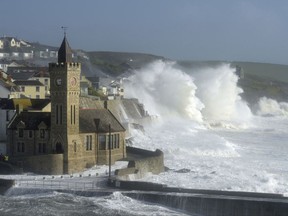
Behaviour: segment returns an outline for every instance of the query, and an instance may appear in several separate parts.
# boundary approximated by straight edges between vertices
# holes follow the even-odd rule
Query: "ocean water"
[[[0,196],[0,214],[4,216],[12,216],[17,215],[21,216],[26,215],[34,215],[65,216],[82,215],[117,216],[124,216],[129,215],[133,216],[148,215],[160,216],[173,215],[188,215],[179,211],[156,205],[149,203],[140,202],[123,195],[119,192],[116,192],[108,196],[98,197],[90,197],[74,195],[74,194],[54,192],[53,191],[44,193],[40,191],[34,193],[17,194],[10,196]]]
[[[145,133],[134,130],[134,145],[142,148],[159,149],[164,152],[165,165],[169,168],[168,172],[157,175],[147,175],[144,180],[180,187],[242,191],[276,193],[288,195],[288,160],[287,156],[288,148],[288,103],[276,101],[272,98],[255,98],[257,109],[252,112],[249,106],[241,97],[242,90],[237,84],[239,78],[229,64],[224,64],[211,68],[202,68],[195,71],[188,69],[179,69],[175,63],[158,61],[137,72],[134,76],[130,77],[126,87],[127,97],[137,97],[143,103],[150,114],[155,115],[157,120],[145,127]]]
[[[150,115],[154,116],[152,124],[145,125],[145,132],[135,130],[131,131],[134,138],[133,145],[139,147],[153,150],[160,149],[164,152],[164,162],[169,171],[156,175],[148,174],[143,180],[175,186],[191,188],[277,193],[288,196],[288,160],[287,156],[288,148],[287,142],[288,138],[288,104],[271,98],[254,98],[258,108],[252,112],[249,106],[241,97],[243,90],[237,86],[238,79],[233,68],[226,64],[211,68],[203,68],[195,70],[179,68],[175,62],[169,62],[157,61],[138,71],[125,81],[125,97],[131,97],[138,98],[145,106]],[[25,193],[15,188],[13,192],[0,197],[0,215],[143,215],[185,215],[190,214],[173,209],[134,200],[118,192],[112,194],[108,196],[92,197],[79,196],[68,193],[33,191]]]

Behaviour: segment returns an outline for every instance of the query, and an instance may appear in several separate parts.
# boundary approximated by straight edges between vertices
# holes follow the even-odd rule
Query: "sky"
[[[55,46],[60,46],[63,36],[62,26],[67,27],[67,35],[70,45],[73,49],[82,49],[88,51],[107,51],[147,53],[162,56],[176,60],[208,60],[245,61],[288,64],[288,12],[288,0],[282,0],[143,0],[51,0],[47,1],[41,0],[0,0],[0,36],[10,36],[29,41]]]

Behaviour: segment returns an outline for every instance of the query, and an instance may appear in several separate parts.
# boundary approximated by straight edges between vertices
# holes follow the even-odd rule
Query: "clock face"
[[[62,79],[60,78],[56,78],[55,83],[57,86],[61,86],[62,84]]]
[[[77,83],[77,79],[74,77],[73,76],[70,80],[70,82],[71,86],[75,86]]]

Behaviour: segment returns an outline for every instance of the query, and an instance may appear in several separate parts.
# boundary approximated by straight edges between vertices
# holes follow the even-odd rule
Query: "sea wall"
[[[7,190],[14,185],[14,180],[4,179],[0,179],[0,195],[4,195]]]
[[[288,199],[279,194],[245,192],[225,191],[193,189],[167,187],[166,185],[147,182],[133,181],[119,181],[115,180],[111,186],[124,190],[123,194],[134,199],[173,208],[192,215],[211,216],[270,216],[274,215],[281,216],[286,216],[288,211]]]
[[[193,215],[210,216],[270,216],[274,215],[281,216],[286,216],[288,211],[288,200],[283,199],[260,198],[229,196],[218,195],[186,194],[182,194],[168,193],[164,194],[160,193],[150,193],[126,193],[126,195],[132,198],[139,200],[161,205],[167,206],[171,208],[175,208]]]
[[[128,167],[123,169],[116,170],[115,173],[117,179],[126,180],[143,178],[147,173],[158,174],[165,171],[164,162],[164,157],[163,152],[157,149],[156,151],[152,151],[131,147],[127,147],[126,150],[127,150],[127,154],[131,159],[129,160]]]

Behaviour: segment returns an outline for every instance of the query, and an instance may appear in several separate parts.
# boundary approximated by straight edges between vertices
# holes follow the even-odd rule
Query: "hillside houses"
[[[47,106],[42,106],[46,99],[35,99],[25,98],[15,99],[0,99],[0,106],[1,110],[14,110],[15,114],[8,124],[5,120],[7,139],[6,151],[10,161],[21,165],[25,171],[47,174],[55,174],[72,173],[81,171],[96,164],[102,164],[115,163],[115,161],[126,157],[125,132],[125,128],[108,108],[100,104],[93,98],[81,95],[81,63],[73,61],[71,49],[65,36],[58,52],[58,61],[49,64],[50,84],[50,97],[47,101]],[[26,92],[26,89],[34,85],[34,93],[41,80],[16,80],[12,83],[20,88],[20,93],[31,94]],[[37,79],[36,73],[32,76]]]
[[[56,59],[58,55],[57,49],[55,47],[47,46],[42,45],[38,43],[30,43],[23,40],[20,40],[14,37],[7,37],[5,36],[0,38],[0,59],[4,59],[23,60],[27,60],[37,58],[41,58],[45,59],[49,58]]]

